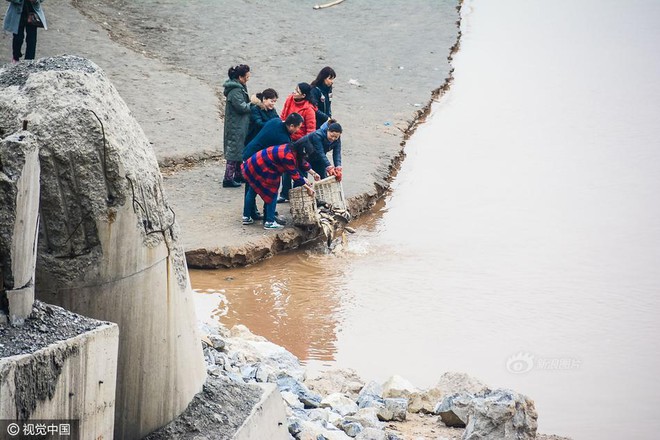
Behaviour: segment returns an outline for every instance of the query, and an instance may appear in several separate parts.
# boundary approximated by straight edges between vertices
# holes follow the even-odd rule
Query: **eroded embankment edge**
[[[314,229],[288,228],[282,232],[240,245],[211,249],[200,248],[186,251],[186,257],[189,267],[203,269],[229,268],[249,265],[271,257],[276,254],[297,248],[304,243],[319,237],[320,231]],[[456,7],[458,15],[456,41],[450,49],[448,57],[450,68],[447,76],[442,85],[431,92],[431,97],[424,107],[415,112],[403,134],[398,153],[393,156],[386,170],[374,184],[374,190],[348,198],[349,211],[355,217],[367,212],[382,198],[390,191],[391,183],[397,175],[405,156],[405,146],[408,140],[414,133],[419,125],[424,122],[430,113],[434,103],[439,101],[442,96],[450,90],[454,77],[453,57],[459,51],[462,36],[461,27],[461,10],[463,6],[463,0],[459,0]]]

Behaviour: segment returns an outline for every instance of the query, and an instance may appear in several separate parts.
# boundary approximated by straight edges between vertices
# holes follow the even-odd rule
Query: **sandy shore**
[[[181,226],[190,266],[219,267],[251,263],[284,249],[295,247],[308,237],[290,226],[281,232],[265,231],[257,225],[241,226],[242,189],[220,189],[224,165],[221,160],[223,99],[219,99],[228,66],[242,62],[250,64],[254,75],[248,86],[250,94],[274,86],[283,99],[298,81],[311,81],[321,66],[332,65],[338,73],[333,102],[334,113],[344,127],[344,188],[353,210],[365,210],[383,193],[401,152],[404,134],[451,72],[447,57],[458,36],[456,3],[452,1],[415,3],[396,1],[383,8],[379,2],[345,2],[339,6],[315,12],[312,2],[285,0],[276,7],[262,2],[227,2],[213,8],[199,1],[184,4],[168,0],[153,8],[150,0],[136,4],[115,0],[85,2],[74,0],[46,4],[50,30],[39,32],[38,57],[68,53],[88,57],[106,71],[144,129],[162,165],[169,199]],[[10,36],[3,36],[4,59],[10,59]],[[353,78],[360,86],[347,83]]]

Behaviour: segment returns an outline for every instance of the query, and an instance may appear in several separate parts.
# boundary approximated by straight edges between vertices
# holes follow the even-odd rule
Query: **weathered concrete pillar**
[[[41,167],[41,221],[36,274],[36,296],[43,301],[57,304],[83,315],[118,323],[120,333],[115,428],[115,439],[139,439],[178,415],[201,388],[205,378],[205,370],[184,253],[179,243],[179,232],[175,217],[162,190],[162,180],[155,155],[143,131],[103,72],[94,64],[81,58],[67,56],[45,59],[0,70],[0,131],[8,132],[26,118],[38,141]]]
[[[39,195],[39,178],[40,174],[38,150],[33,138],[28,132],[20,131],[0,141],[0,321],[8,319],[12,325],[21,325],[31,312],[34,299],[34,280],[36,255]]]

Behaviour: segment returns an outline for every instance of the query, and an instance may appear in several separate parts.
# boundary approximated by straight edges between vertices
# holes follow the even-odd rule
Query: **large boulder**
[[[293,377],[283,374],[278,378],[276,383],[281,393],[287,391],[292,393],[297,396],[298,400],[304,404],[305,408],[317,408],[321,403],[321,396],[312,392],[303,384]]]
[[[441,420],[446,426],[451,427],[463,428],[467,425],[470,407],[474,396],[468,393],[457,393],[445,397],[434,409],[434,413],[440,416]]]
[[[346,396],[340,393],[333,393],[323,398],[319,406],[325,408],[330,408],[342,416],[345,416],[355,414],[358,410],[358,405],[352,400]]]
[[[536,438],[538,416],[533,401],[526,396],[507,389],[499,389],[492,391],[488,391],[474,397],[470,405],[469,420],[462,439],[466,440],[494,439],[503,440],[532,440]]]
[[[350,422],[356,422],[365,427],[374,428],[378,429],[382,428],[383,424],[378,417],[378,408],[372,407],[367,408],[361,408],[353,415],[345,417],[343,420]]]
[[[408,407],[408,400],[404,398],[385,398],[382,405],[377,410],[378,418],[383,421],[405,421]]]
[[[304,382],[310,389],[324,396],[337,392],[345,394],[354,400],[364,385],[364,380],[361,379],[354,370],[348,369],[331,369],[322,373],[317,377],[312,379],[308,379]]]
[[[371,381],[361,389],[357,397],[356,402],[360,408],[362,408],[374,406],[374,402],[382,402],[383,396],[383,386],[377,382]]]
[[[35,294],[38,299],[61,306],[82,315],[117,323],[120,329],[117,380],[115,438],[140,438],[179,415],[202,387],[206,374],[185,258],[176,217],[163,190],[162,179],[154,151],[144,132],[114,87],[100,68],[90,61],[75,56],[61,56],[0,68],[0,138],[19,130],[26,119],[39,151],[41,193],[40,198],[40,223],[35,280]]]
[[[419,390],[410,382],[404,378],[397,375],[392,375],[383,385],[383,397],[390,398],[407,398],[414,393],[419,392]]]
[[[438,402],[442,398],[443,393],[440,387],[434,387],[429,389],[413,393],[409,397],[409,402],[408,411],[412,413],[432,413]]]
[[[434,388],[440,392],[442,397],[458,393],[467,393],[476,394],[488,389],[487,385],[475,378],[465,373],[457,372],[444,372]]]
[[[366,428],[359,432],[355,438],[357,440],[388,440],[388,437],[385,431],[373,428]]]

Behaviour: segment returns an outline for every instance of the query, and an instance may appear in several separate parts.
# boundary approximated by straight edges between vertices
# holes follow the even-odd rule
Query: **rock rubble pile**
[[[491,390],[479,381],[463,373],[444,373],[437,385],[431,389],[421,390],[400,376],[392,376],[383,384],[373,381],[365,382],[352,370],[331,370],[314,379],[308,379],[301,363],[293,354],[262,337],[254,335],[245,326],[239,325],[231,329],[203,327],[202,331],[208,335],[204,339],[204,352],[209,374],[241,385],[262,382],[277,384],[286,406],[290,437],[297,440],[395,440],[403,438],[394,430],[393,422],[404,422],[410,413],[423,413],[441,416],[433,419],[437,426],[463,428],[462,438],[468,440],[483,438],[496,438],[504,440],[524,440],[536,438],[537,416],[533,401],[527,397],[509,390]]]

